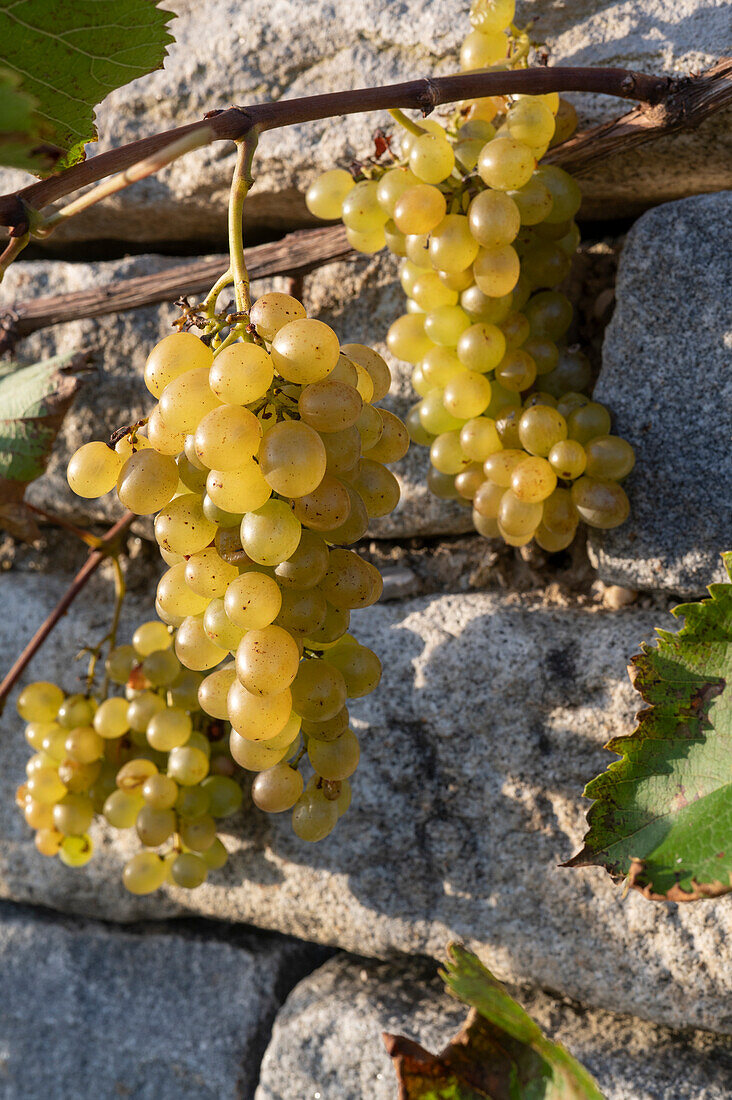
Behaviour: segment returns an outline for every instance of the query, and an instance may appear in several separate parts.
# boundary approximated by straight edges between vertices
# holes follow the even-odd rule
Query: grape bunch
[[[74,492],[91,498],[116,488],[120,501],[135,514],[155,514],[155,536],[167,567],[157,588],[156,611],[163,623],[175,628],[175,656],[186,669],[209,673],[199,686],[199,706],[213,719],[231,723],[230,754],[242,768],[257,773],[252,794],[257,807],[270,812],[292,811],[293,830],[301,839],[315,841],[329,835],[350,799],[349,779],[359,762],[359,742],[350,727],[347,700],[373,692],[381,677],[380,659],[349,633],[351,611],[371,606],[382,594],[380,571],[349,548],[365,535],[370,517],[387,515],[399,501],[399,484],[385,465],[405,455],[410,439],[400,419],[375,405],[390,390],[390,372],[383,358],[363,344],[341,344],[332,328],[307,316],[303,304],[287,294],[271,291],[253,303],[243,339],[223,340],[215,349],[190,331],[171,334],[155,345],[145,367],[145,385],[158,400],[143,431],[133,429],[112,448],[101,442],[85,443],[70,460],[67,479]],[[315,774],[307,785],[299,763],[306,754]]]
[[[167,882],[186,888],[194,888],[227,862],[227,851],[217,833],[217,819],[229,817],[240,808],[243,796],[222,723],[208,718],[197,702],[202,675],[184,669],[173,651],[173,632],[157,620],[140,624],[130,644],[111,649],[106,664],[108,678],[125,688],[125,694],[99,698],[92,694],[66,694],[57,684],[41,681],[26,686],[16,704],[26,724],[25,739],[34,751],[26,766],[26,780],[15,797],[28,825],[35,830],[35,846],[43,856],[57,857],[69,867],[82,867],[93,857],[93,843],[88,830],[96,816],[117,830],[135,829],[143,848],[124,865],[122,877],[125,888],[136,895],[149,894]]]
[[[611,433],[610,413],[587,396],[592,376],[586,355],[565,343],[574,310],[561,289],[580,238],[574,219],[582,198],[576,182],[558,166],[539,163],[550,146],[566,139],[577,125],[572,105],[553,94],[482,98],[463,102],[445,127],[432,118],[415,123],[399,118],[409,129],[401,140],[401,158],[385,165],[382,158],[358,168],[359,181],[343,169],[330,170],[313,181],[305,197],[311,213],[323,219],[342,218],[350,245],[366,254],[386,248],[401,258],[400,280],[407,297],[407,310],[389,329],[386,342],[394,356],[414,365],[411,382],[419,398],[406,419],[411,440],[430,449],[429,488],[439,497],[471,504],[477,532],[520,547],[534,538],[547,552],[562,549],[571,543],[580,520],[591,527],[612,528],[626,520],[630,505],[620,482],[634,466],[631,445]],[[460,58],[463,71],[514,67],[527,63],[514,20],[514,0],[475,0],[471,10],[472,29],[463,42]]]

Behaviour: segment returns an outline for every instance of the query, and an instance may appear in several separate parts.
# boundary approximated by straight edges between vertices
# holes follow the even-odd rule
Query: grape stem
[[[244,255],[243,240],[243,221],[244,201],[253,183],[252,170],[252,163],[258,139],[258,131],[256,127],[249,131],[244,140],[237,143],[237,159],[231,185],[228,216],[228,234],[231,270],[233,275],[234,292],[237,312],[246,315],[247,322],[251,303],[248,274]]]
[[[392,108],[388,112],[396,122],[410,133],[417,137],[421,137],[428,132],[425,128],[415,121],[408,118],[400,108]]]
[[[85,651],[90,653],[86,682],[86,694],[90,695],[93,688],[97,664],[105,645],[108,645],[108,652],[115,648],[117,635],[121,613],[126,593],[125,580],[118,553],[110,554],[115,576],[115,606],[109,630],[96,646]],[[100,701],[107,698],[109,690],[109,674],[105,671]]]
[[[75,577],[65,594],[25,647],[0,684],[0,716],[4,709],[8,696],[32,659],[100,565],[105,559],[118,553],[121,539],[136,518],[133,513],[128,512],[110,528],[100,540],[100,545],[91,551],[86,561]]]

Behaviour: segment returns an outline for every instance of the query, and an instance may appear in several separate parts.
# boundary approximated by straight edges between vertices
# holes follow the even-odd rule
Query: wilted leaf
[[[43,175],[54,165],[37,158],[39,140],[49,145],[48,157],[52,158],[54,145],[64,154],[55,167],[66,167],[84,158],[84,143],[95,140],[94,108],[113,90],[161,66],[171,37],[165,28],[173,13],[161,10],[153,0],[11,0],[0,0],[0,46],[3,67],[18,79],[8,106],[9,132],[19,139],[0,143],[0,162],[28,168]],[[22,94],[25,99],[25,123],[17,97]],[[0,85],[4,102],[8,84]]]
[[[36,113],[37,100],[22,90],[20,76],[0,66],[0,165],[16,168],[31,172],[40,173],[50,170],[63,154],[63,150],[51,145],[46,139],[52,131],[48,123]]]
[[[394,1061],[400,1088],[399,1100],[603,1100],[602,1094],[589,1074],[562,1046],[547,1039],[539,1027],[474,955],[458,945],[448,947],[450,959],[443,975],[448,989],[472,1008],[462,1030],[440,1055],[432,1055],[416,1043],[402,1037],[384,1035],[387,1050]]]
[[[28,484],[43,473],[65,415],[88,370],[88,357],[84,354],[68,354],[24,367],[11,364],[0,365],[0,526],[18,538],[30,540],[38,534],[31,514],[22,502]]]
[[[630,671],[634,685],[648,706],[638,714],[638,726],[631,735],[613,739],[606,747],[622,757],[586,786],[585,795],[596,800],[588,813],[589,828],[582,851],[567,866],[604,866],[616,879],[626,875],[630,884],[652,900],[691,901],[732,892],[732,684],[732,582],[710,585],[710,599],[677,607],[672,613],[686,622],[677,633],[659,630],[657,645],[643,644],[641,654],[633,659]],[[732,552],[722,555],[732,580]]]

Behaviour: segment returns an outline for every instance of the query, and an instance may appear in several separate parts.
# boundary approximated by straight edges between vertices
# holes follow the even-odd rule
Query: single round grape
[[[530,326],[528,321],[524,315],[518,311],[514,311],[508,315],[501,324],[501,330],[503,331],[506,343],[508,349],[516,349],[523,345],[530,333]]]
[[[243,456],[252,457],[256,452],[260,444],[262,433],[261,424],[255,415],[247,409],[237,405],[220,405],[209,412],[200,420],[195,430],[194,443],[196,456],[208,469],[226,470],[237,469]]]
[[[384,464],[396,462],[406,455],[409,445],[409,437],[404,423],[392,413],[387,410],[379,409],[378,413],[382,422],[382,430],[378,440],[364,453],[366,458]]]
[[[516,497],[521,501],[531,503],[538,503],[549,497],[556,487],[557,481],[557,475],[547,459],[536,457],[528,457],[514,467],[511,477],[511,489]]]
[[[181,786],[192,786],[198,784],[208,774],[209,766],[209,761],[205,752],[194,746],[186,744],[174,748],[169,752],[167,772]]]
[[[570,532],[559,534],[552,532],[541,522],[534,533],[534,539],[541,548],[550,553],[555,553],[568,547],[575,537],[576,531],[576,527]]]
[[[79,763],[86,764],[102,758],[105,750],[104,739],[90,726],[75,728],[69,732],[65,740],[65,751],[67,756]],[[124,699],[119,701],[124,703]],[[127,707],[125,702],[125,712]]]
[[[425,233],[420,234],[407,234],[405,237],[405,245],[406,257],[419,268],[429,270],[431,266],[429,255],[429,236]],[[409,311],[410,305],[408,301],[407,306]]]
[[[274,491],[284,496],[299,497],[311,492],[318,486],[325,472],[327,457],[323,443],[317,431],[305,423],[296,421],[283,421],[273,426],[263,438],[259,453],[259,461],[263,475]]]
[[[272,767],[280,762],[289,752],[288,746],[284,746],[274,749],[268,747],[267,741],[254,741],[244,738],[232,728],[229,743],[231,754],[236,763],[247,771],[261,772]]]
[[[476,493],[484,482],[484,474],[480,463],[473,463],[455,476],[455,487],[461,498],[472,501]]]
[[[54,820],[54,806],[37,802],[31,800],[26,802],[23,811],[24,817],[27,824],[34,829],[52,829]]]
[[[226,863],[228,859],[228,853],[220,838],[216,837],[213,843],[205,852],[200,854],[209,870],[217,870],[222,868]]]
[[[469,419],[480,416],[491,402],[491,384],[484,374],[469,370],[464,370],[445,385],[443,396],[443,403],[448,412],[459,419]]]
[[[409,259],[405,259],[400,263],[399,270],[400,282],[404,291],[407,296],[413,296],[413,290],[416,283],[425,272],[414,264]]]
[[[348,194],[354,187],[354,180],[350,173],[342,169],[332,169],[318,176],[310,185],[306,193],[305,199],[308,210],[316,217],[326,220],[335,220],[341,216],[341,208],[344,200]]]
[[[424,316],[417,314],[405,314],[392,323],[387,334],[387,344],[390,350],[395,357],[411,363],[416,363],[424,357],[434,344],[425,333]]]
[[[68,867],[80,867],[89,862],[93,854],[93,842],[87,834],[77,836],[66,836],[61,845],[58,852],[59,859]]]
[[[599,436],[606,436],[610,433],[611,423],[610,415],[606,408],[597,402],[590,402],[584,406],[573,409],[567,419],[568,436],[585,445]]]
[[[469,462],[463,454],[460,442],[460,436],[458,430],[441,434],[435,438],[430,449],[430,460],[433,467],[443,474],[455,475],[465,469]]]
[[[171,704],[188,710],[193,709],[197,703],[197,693],[202,678],[201,674],[184,668],[176,681],[168,690],[168,698]]]
[[[490,455],[502,449],[501,441],[496,428],[496,422],[492,418],[482,416],[469,419],[460,431],[460,446],[465,457],[472,461],[483,462]]]
[[[235,670],[233,665],[212,672],[200,683],[198,694],[198,701],[202,710],[213,717],[223,720],[228,720],[228,708],[227,703],[228,691],[235,678]]]
[[[271,624],[279,612],[281,604],[281,591],[276,581],[264,573],[256,571],[243,573],[228,585],[224,599],[224,605],[230,621],[245,630],[261,629]]]
[[[184,431],[173,430],[166,425],[160,412],[159,406],[156,406],[150,414],[146,428],[148,440],[151,446],[157,453],[168,456],[175,456],[183,450],[185,439]]]
[[[471,268],[457,272],[453,272],[438,270],[437,273],[439,281],[446,287],[457,292],[460,292],[473,285],[473,277]]]
[[[508,40],[502,32],[502,28],[490,29],[485,25],[485,34],[483,29],[470,31],[463,41],[460,52],[460,65],[462,72],[487,68],[506,58],[508,47]]]
[[[70,729],[91,724],[95,713],[96,708],[92,701],[80,694],[67,696],[60,706],[57,713],[57,722],[66,729]]]
[[[187,616],[178,628],[175,640],[175,652],[178,659],[186,668],[201,671],[211,668],[220,663],[227,655],[227,650],[215,644],[208,636],[205,630],[202,619],[198,616]]]
[[[302,530],[300,522],[292,513],[287,503],[281,500],[270,500],[260,508],[245,515],[241,525],[241,535],[242,547],[252,560],[261,565],[276,566],[285,561],[294,553],[299,544]]]
[[[146,515],[158,511],[169,503],[177,489],[179,478],[176,462],[168,455],[160,454],[151,448],[138,451],[126,460],[120,471],[117,481],[117,490],[120,501],[125,507],[139,515]]]
[[[543,376],[552,372],[559,362],[559,351],[556,344],[548,339],[530,336],[523,344],[523,350],[533,358],[538,376]]]
[[[53,827],[65,836],[79,836],[85,833],[92,821],[94,814],[93,804],[87,796],[80,794],[67,794],[53,806]]]
[[[334,828],[338,819],[338,811],[336,802],[317,797],[318,792],[306,791],[298,800],[293,809],[292,818],[292,829],[297,837],[308,842],[316,842],[325,838]]]
[[[152,716],[146,729],[147,740],[152,747],[159,751],[168,752],[173,748],[184,744],[189,740],[192,730],[192,724],[191,719],[185,711],[177,707],[169,707],[158,712]]]
[[[362,452],[368,450],[377,443],[381,436],[383,429],[383,421],[379,414],[379,410],[370,405],[365,404],[355,425],[361,438],[361,446]]]
[[[201,419],[209,412],[220,405],[220,401],[209,387],[209,368],[202,368],[189,371],[170,382],[160,396],[159,405],[160,416],[169,431],[187,433],[194,432]]]
[[[195,817],[207,812],[210,807],[210,800],[207,792],[202,785],[183,786],[179,788],[175,805],[175,809],[180,818],[186,818]]]
[[[513,293],[496,298],[485,295],[475,283],[463,291],[460,297],[460,304],[463,309],[473,320],[498,325],[510,314],[513,303]]]
[[[301,588],[308,588],[319,584],[327,571],[329,560],[328,548],[322,536],[307,530],[303,530],[299,545],[291,556],[276,567],[275,573],[280,585]],[[272,606],[276,601],[273,589],[268,588],[272,598]],[[253,626],[266,626],[268,622],[252,623]],[[279,601],[277,610],[269,621],[274,621],[279,610]]]
[[[265,812],[274,813],[283,812],[292,808],[300,797],[303,791],[303,781],[301,773],[286,763],[279,763],[257,775],[252,786],[252,798],[256,806]]]
[[[401,490],[398,481],[394,475],[380,463],[363,458],[359,475],[354,484],[355,495],[360,498],[367,514],[367,518],[377,518],[390,514],[399,502]],[[351,519],[351,515],[343,527],[334,529],[329,535],[329,540],[335,543],[351,543],[358,540],[354,538],[344,539],[342,535]],[[341,537],[336,536],[337,532],[341,532]]]
[[[210,599],[224,596],[228,585],[238,578],[238,569],[222,559],[215,547],[207,547],[202,550],[190,556],[185,564],[185,579],[186,583],[192,591],[201,596]],[[172,644],[172,638],[169,638],[169,644]],[[155,646],[156,649],[163,646]]]
[[[396,256],[406,257],[406,238],[404,234],[399,231],[392,219],[389,219],[384,225],[383,230],[384,240],[387,248]]]
[[[511,489],[507,489],[501,498],[497,518],[502,530],[512,537],[521,538],[532,535],[542,518],[542,503],[521,501]]]
[[[140,793],[145,782],[150,776],[157,774],[158,770],[156,765],[150,760],[143,757],[139,757],[128,761],[118,771],[116,777],[116,784],[119,789],[128,792]]]
[[[512,138],[527,145],[531,148],[540,148],[548,145],[554,134],[555,124],[553,112],[543,103],[532,97],[527,97],[517,101],[510,107],[506,117],[506,126]]]
[[[473,0],[470,9],[470,22],[473,27],[487,33],[491,31],[501,30],[509,26],[515,20],[515,0]]]
[[[185,852],[178,855],[172,863],[170,874],[173,882],[178,886],[185,889],[194,889],[201,885],[207,878],[208,870],[207,864],[201,856],[191,852]]]
[[[581,444],[574,440],[566,439],[555,444],[549,452],[548,459],[557,476],[562,479],[573,480],[580,476],[584,472],[587,462],[587,456]]]
[[[186,562],[183,561],[170,567],[162,576],[157,586],[157,600],[162,610],[182,619],[189,615],[201,614],[208,605],[208,598],[197,594],[186,584]]]
[[[570,269],[570,259],[557,245],[549,241],[539,241],[524,251],[522,258],[522,274],[529,282],[532,288],[546,287],[551,288],[556,286],[568,276]]]
[[[346,633],[350,622],[350,611],[342,608],[337,608],[330,604],[327,609],[326,618],[323,624],[316,633],[304,641],[309,648],[321,648],[334,643]]]
[[[419,415],[422,426],[433,437],[445,432],[459,430],[462,426],[462,421],[454,416],[445,409],[443,401],[444,390],[440,389],[434,389],[424,397],[419,406]]]
[[[572,318],[572,306],[566,296],[557,291],[546,290],[533,295],[526,304],[524,312],[530,324],[532,337],[556,341],[562,337],[570,325]]]
[[[279,331],[289,322],[306,318],[306,312],[304,306],[295,298],[282,292],[267,292],[253,303],[250,313],[250,321],[255,326],[257,333],[267,341],[271,342]]]
[[[136,854],[124,866],[122,876],[123,885],[127,891],[135,895],[140,896],[151,894],[161,886],[165,880],[166,874],[166,868],[165,861],[156,853],[143,851]]]
[[[366,533],[370,515],[377,515],[376,511],[370,513],[367,509],[362,494],[365,489],[359,482],[353,487],[346,485],[350,501],[350,506],[348,517],[343,524],[335,528],[331,528],[327,533],[328,541],[335,545],[351,545],[359,540]],[[393,509],[394,503],[389,504],[384,495],[384,489],[389,493],[389,500],[394,501],[393,485],[380,481],[376,487],[372,502],[374,508],[386,507],[386,511],[377,514],[386,514]]]
[[[65,698],[64,693],[61,688],[51,682],[37,681],[27,685],[21,692],[16,703],[18,714],[27,722],[52,722]]]
[[[237,469],[224,471],[216,470],[209,471],[206,482],[206,491],[211,502],[217,507],[225,510],[233,515],[243,516],[244,513],[261,508],[270,498],[272,491],[271,487],[265,479],[260,466],[254,459],[246,457],[240,459]],[[205,500],[202,512],[206,515]]]
[[[533,226],[543,222],[547,215],[551,211],[553,203],[552,195],[546,186],[533,176],[522,188],[508,192],[519,213],[521,225],[528,226]]]
[[[132,643],[138,656],[145,657],[154,652],[160,650],[169,649],[173,643],[172,635],[166,626],[157,620],[150,620],[139,625],[133,634]]]
[[[154,525],[156,541],[166,549],[186,555],[202,550],[211,543],[216,533],[216,527],[203,514],[201,499],[197,494],[185,494],[176,498],[163,510],[158,513]]]
[[[546,405],[535,405],[523,412],[519,422],[519,435],[522,445],[530,454],[542,457],[547,457],[553,446],[557,443],[567,438],[568,425],[563,416],[554,409]]]
[[[535,159],[531,149],[521,142],[508,136],[495,138],[484,145],[478,161],[478,172],[484,182],[488,187],[501,191],[512,191],[520,189],[531,179],[535,166]]]
[[[540,391],[534,390],[525,397],[523,404],[524,409],[532,408],[537,405],[545,406],[555,410],[557,407],[557,399],[550,394]]]
[[[126,829],[134,826],[138,814],[144,803],[142,796],[136,791],[118,790],[112,792],[105,801],[103,807],[103,814],[107,822],[116,829]]]
[[[511,244],[519,232],[521,221],[519,209],[513,199],[501,191],[489,190],[480,193],[471,201],[468,213],[469,228],[474,240],[481,246],[488,249],[495,249]]]
[[[365,232],[360,232],[355,230],[350,227],[346,227],[346,237],[349,244],[353,249],[364,254],[374,254],[386,246],[386,238],[385,227],[379,228]]]
[[[53,721],[32,721],[26,727],[24,733],[25,738],[29,745],[37,752],[41,750],[44,739],[50,735],[59,735],[64,736],[64,732],[62,727]]]
[[[367,647],[356,644],[339,644],[331,650],[326,651],[325,659],[341,672],[344,679],[348,698],[358,698],[366,695],[375,690],[381,680],[382,666],[377,654]]]
[[[220,400],[230,405],[239,406],[247,405],[262,398],[267,392],[272,382],[274,371],[274,365],[270,356],[265,349],[256,344],[245,342],[237,342],[223,348],[218,352],[210,369],[209,384],[212,391]]]
[[[619,526],[627,519],[630,509],[629,501],[622,487],[615,481],[584,476],[573,483],[571,491],[572,501],[581,519],[592,528],[609,529]]]
[[[333,606],[351,609],[359,609],[370,606],[379,599],[383,589],[383,580],[377,568],[363,559],[353,551],[341,548],[333,548],[330,552],[328,569],[321,583],[322,592]]]
[[[203,616],[203,628],[206,635],[211,642],[220,649],[234,653],[243,635],[243,630],[232,622],[226,613],[224,600],[220,598],[212,600]]]
[[[313,492],[297,498],[293,502],[293,512],[304,527],[326,532],[336,529],[346,522],[350,514],[351,498],[345,485],[337,478],[330,474],[326,473],[318,486]]]
[[[142,673],[148,682],[154,687],[168,687],[176,680],[181,670],[181,665],[174,653],[168,649],[156,651],[150,654],[143,660],[141,668]]]
[[[470,326],[470,320],[459,306],[441,306],[427,314],[424,320],[424,331],[429,339],[440,346],[455,347],[462,332]]]
[[[149,355],[144,370],[145,385],[154,396],[159,398],[167,385],[175,379],[191,370],[210,368],[213,356],[210,348],[194,334],[189,332],[179,332],[167,336],[157,343]]]
[[[171,809],[175,805],[178,794],[178,787],[174,780],[165,775],[157,774],[148,778],[143,785],[141,794],[146,804],[157,810]]]
[[[332,781],[346,779],[356,770],[359,760],[360,753],[358,741],[355,734],[348,728],[336,741],[326,742],[314,740],[308,744],[308,755],[315,772],[324,779]]]
[[[429,247],[431,261],[436,269],[451,272],[461,272],[470,267],[478,254],[479,243],[472,233],[472,224],[466,216],[461,214],[447,214],[431,233]]]
[[[292,700],[295,711],[304,718],[311,720],[326,719],[331,717],[344,707],[347,695],[345,680],[339,670],[320,659],[306,659],[300,663],[297,674],[292,684]]]
[[[331,432],[343,430],[356,423],[364,403],[355,388],[329,378],[323,381],[306,386],[301,392],[298,405],[301,418],[311,428],[318,432]]]
[[[137,834],[141,842],[147,847],[156,847],[162,844],[176,831],[177,823],[177,817],[173,809],[158,809],[146,803],[139,811],[135,824]]]
[[[400,132],[400,144],[402,157],[408,158],[412,148],[417,139],[422,136],[422,132],[426,132],[435,134],[440,137],[445,138],[445,129],[436,118],[421,118],[415,122],[420,133],[404,132]]]
[[[303,385],[322,380],[332,371],[338,361],[340,350],[337,336],[329,326],[317,320],[305,318],[289,322],[278,330],[272,341],[271,354],[276,369],[285,380]]]
[[[391,384],[391,375],[389,367],[383,357],[367,345],[356,343],[347,343],[342,345],[341,351],[357,367],[363,367],[370,377],[373,385],[373,390],[368,400],[374,403],[379,401],[388,394]]]
[[[84,445],[75,452],[68,463],[67,478],[69,486],[76,495],[86,498],[96,498],[104,495],[116,486],[123,460],[114,450],[101,442],[91,442]]]
[[[473,500],[474,515],[477,514],[484,518],[493,520],[497,519],[501,500],[507,488],[490,480],[485,480],[475,493]]]
[[[484,473],[489,480],[505,489],[510,487],[512,474],[515,467],[526,458],[525,452],[517,449],[505,449],[489,456],[484,462]]]
[[[461,333],[456,349],[459,360],[469,370],[484,373],[494,370],[503,358],[506,348],[505,336],[497,326],[489,323],[480,322],[470,326]]]
[[[35,846],[41,855],[48,857],[52,857],[58,854],[64,839],[63,835],[59,833],[53,828],[42,828],[38,830],[34,839]]]
[[[556,165],[543,165],[537,170],[536,177],[551,192],[553,201],[552,209],[545,219],[549,223],[561,223],[573,218],[580,208],[582,196],[578,183],[565,171]]]
[[[207,519],[214,523],[220,528],[239,528],[243,516],[243,512],[232,512],[221,509],[215,504],[207,492],[203,495],[202,506],[203,512]],[[265,482],[266,489],[269,489]]]
[[[588,476],[601,479],[620,480],[626,477],[634,467],[635,461],[635,455],[632,446],[625,440],[619,437],[611,435],[593,437],[585,446],[586,458],[586,471]]]
[[[298,645],[290,634],[279,626],[271,625],[260,629],[247,631],[237,649],[236,660],[237,677],[247,690],[258,695],[279,694],[291,685],[298,671],[300,656]]]
[[[211,775],[204,779],[201,785],[208,795],[209,799],[209,811],[213,818],[225,818],[231,816],[237,812],[241,806],[243,799],[242,789],[235,779],[222,775]]]
[[[302,731],[309,738],[328,741],[337,739],[349,725],[349,713],[347,708],[343,707],[336,715],[329,719],[322,719],[314,721],[302,720]]]
[[[574,409],[589,404],[592,399],[585,394],[573,392],[569,392],[561,395],[557,402],[557,409],[566,419]]]
[[[377,184],[377,198],[383,210],[393,219],[394,216],[396,204],[405,191],[419,182],[409,168],[403,167],[395,167],[385,172]]]
[[[405,189],[395,204],[392,216],[396,226],[401,232],[410,235],[429,234],[442,220],[446,213],[446,201],[444,195],[435,187],[427,183],[418,183],[414,186]]]
[[[377,231],[382,228],[388,217],[379,202],[378,198],[376,181],[370,180],[362,180],[352,187],[344,198],[340,215],[344,225],[358,233],[367,234]]]
[[[580,351],[563,348],[558,352],[556,368],[542,376],[542,386],[544,390],[558,398],[568,392],[580,392],[589,388],[592,380],[591,366],[586,356]]]
[[[518,393],[528,390],[534,382],[536,377],[536,364],[530,355],[521,348],[516,348],[508,351],[496,369],[496,378],[506,389]]]
[[[199,853],[203,852],[210,848],[216,838],[216,824],[214,818],[209,814],[203,814],[197,817],[188,818],[181,822],[179,832],[184,845],[188,848]]]
[[[507,245],[500,248],[489,250],[481,249],[473,266],[473,270],[476,283],[481,291],[485,294],[492,297],[499,297],[507,294],[514,289],[518,281],[521,268],[519,257],[511,245]]]

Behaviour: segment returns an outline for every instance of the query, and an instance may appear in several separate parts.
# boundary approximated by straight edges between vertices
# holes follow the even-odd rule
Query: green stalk
[[[237,142],[237,160],[231,186],[228,216],[228,229],[230,260],[237,312],[248,316],[251,305],[248,274],[244,257],[242,229],[244,201],[253,183],[251,172],[252,162],[258,139],[258,130],[254,128],[248,132],[243,142]]]

